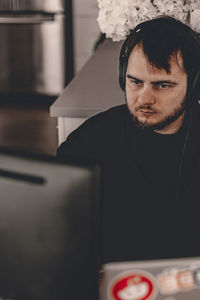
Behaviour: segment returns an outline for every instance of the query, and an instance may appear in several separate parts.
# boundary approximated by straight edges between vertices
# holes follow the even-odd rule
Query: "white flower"
[[[130,30],[140,23],[147,20],[154,18],[160,15],[166,15],[174,17],[187,24],[190,18],[192,28],[195,30],[200,31],[199,19],[200,1],[198,0],[164,0],[166,1],[158,0],[98,0],[99,12],[98,21],[100,29],[104,33],[106,33],[106,37],[111,38],[115,41],[119,41],[125,39]]]
[[[195,31],[200,32],[200,9],[199,9],[197,10],[196,10],[192,12],[191,11],[190,22],[191,26]]]
[[[159,1],[161,0],[154,0],[153,3],[157,8],[158,12],[158,14],[165,14],[176,18],[183,22],[187,22],[189,10],[190,10],[190,6],[188,4],[184,4],[183,1],[184,0],[178,0],[174,1],[166,0],[164,3],[164,4]]]
[[[198,10],[196,9],[200,9],[200,4],[199,0],[190,0],[190,7],[191,11]]]

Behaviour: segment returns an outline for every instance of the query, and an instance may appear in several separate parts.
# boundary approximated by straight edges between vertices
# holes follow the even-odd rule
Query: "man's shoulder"
[[[122,122],[126,119],[127,113],[127,108],[125,104],[121,105],[112,107],[105,111],[99,113],[93,116],[88,119],[76,130],[77,132],[82,131],[88,131],[88,130],[92,132],[96,131],[99,132],[103,131],[105,133],[104,134],[109,131],[113,129],[117,130],[118,127],[120,127]],[[106,128],[106,132],[105,131]]]
[[[117,120],[118,122],[119,118],[124,118],[124,117],[127,113],[127,107],[125,104],[121,105],[120,105],[112,107],[91,117],[86,121],[93,122],[100,121],[104,122],[108,121],[112,122],[116,120]]]
[[[125,122],[128,111],[126,105],[121,105],[110,108],[107,110],[89,118],[79,127],[70,134],[65,142],[61,144],[57,152],[60,157],[64,154],[72,154],[87,157],[87,156],[91,157],[92,155],[101,156],[104,151],[107,151],[112,148],[123,139],[124,135]],[[97,154],[101,151],[101,155]]]

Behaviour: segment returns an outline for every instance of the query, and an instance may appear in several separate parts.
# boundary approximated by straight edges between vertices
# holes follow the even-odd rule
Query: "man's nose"
[[[151,105],[156,103],[156,99],[152,87],[147,85],[146,87],[145,84],[140,92],[139,98],[138,101],[139,99],[139,104],[142,105]]]

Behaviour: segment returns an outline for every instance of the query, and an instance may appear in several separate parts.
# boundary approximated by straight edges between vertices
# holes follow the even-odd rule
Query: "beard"
[[[128,106],[128,104],[127,106],[130,114],[131,114],[134,123],[138,128],[145,129],[156,130],[160,130],[166,127],[172,123],[176,120],[185,112],[186,104],[186,100],[184,99],[182,103],[177,107],[169,114],[165,116],[162,120],[156,123],[152,124],[148,123],[147,121],[141,122],[138,118],[138,117],[133,114],[130,110]],[[153,110],[151,107],[151,105],[148,105],[144,107],[149,110]],[[126,104],[127,104],[127,100],[126,99]]]

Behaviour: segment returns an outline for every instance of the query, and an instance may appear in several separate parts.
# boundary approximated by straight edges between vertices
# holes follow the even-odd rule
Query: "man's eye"
[[[170,86],[166,84],[159,84],[159,86],[158,84],[159,88],[164,89],[168,88]]]
[[[136,85],[140,85],[141,83],[142,82],[138,80],[135,80],[131,81],[131,82]]]

